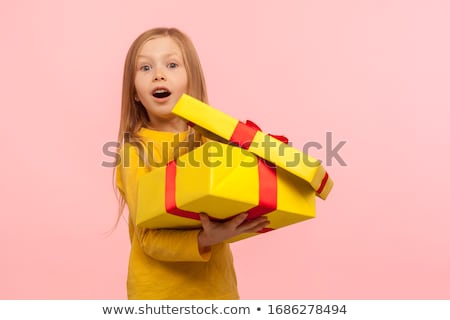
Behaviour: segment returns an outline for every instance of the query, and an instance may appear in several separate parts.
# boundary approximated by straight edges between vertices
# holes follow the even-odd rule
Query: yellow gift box
[[[206,212],[212,220],[225,220],[243,212],[249,212],[248,220],[263,214],[267,216],[270,222],[267,228],[257,233],[243,234],[228,241],[233,242],[315,217],[315,192],[308,183],[282,169],[277,168],[244,149],[215,141],[210,141],[171,162],[165,167],[156,168],[139,179],[137,213],[137,226],[155,229],[161,228],[172,229],[201,228],[198,212]]]
[[[264,133],[251,122],[243,123],[236,119],[188,95],[184,94],[173,108],[172,112],[188,121],[192,124],[200,127],[226,140],[236,144],[260,157],[269,161],[308,182],[316,192],[318,197],[325,200],[333,186],[333,182],[321,164],[321,162],[272,136]]]

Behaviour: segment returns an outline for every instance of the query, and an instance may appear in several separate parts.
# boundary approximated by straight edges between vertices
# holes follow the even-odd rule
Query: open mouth
[[[164,88],[157,88],[153,90],[152,95],[156,98],[165,98],[171,95],[171,93],[168,89]]]

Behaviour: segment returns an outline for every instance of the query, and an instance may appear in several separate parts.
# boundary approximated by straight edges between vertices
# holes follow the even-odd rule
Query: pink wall
[[[111,170],[101,166],[103,144],[115,139],[118,124],[122,69],[126,51],[138,33],[155,26],[177,26],[191,36],[201,56],[207,79],[211,104],[240,119],[250,118],[260,124],[265,131],[286,134],[298,148],[310,140],[325,144],[326,132],[333,132],[333,147],[340,141],[347,141],[339,153],[348,165],[344,167],[335,161],[326,167],[335,181],[335,188],[327,201],[318,200],[318,215],[316,219],[233,244],[242,299],[450,299],[450,207],[448,187],[449,132],[443,128],[448,121],[450,105],[450,5],[446,0],[294,1],[228,1],[219,3],[210,1],[19,1],[0,3],[0,29],[2,45],[0,64],[1,100],[2,178],[0,185],[2,208],[0,230],[0,299],[121,299],[126,297],[125,282],[129,244],[125,222],[109,238],[103,234],[113,225],[116,213],[115,199],[111,186]],[[325,149],[311,151],[316,158],[326,159]]]

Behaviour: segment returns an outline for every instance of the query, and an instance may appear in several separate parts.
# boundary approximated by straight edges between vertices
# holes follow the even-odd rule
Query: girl
[[[129,231],[131,242],[127,284],[128,299],[239,299],[232,255],[229,246],[224,241],[237,235],[248,232],[256,232],[269,224],[264,216],[251,221],[246,221],[246,214],[241,214],[226,222],[212,222],[205,213],[200,215],[202,228],[198,230],[143,229],[135,226],[138,179],[152,169],[148,161],[150,156],[153,163],[166,163],[171,160],[178,154],[174,141],[187,141],[189,135],[194,134],[196,141],[203,141],[199,134],[188,128],[185,121],[171,113],[173,107],[182,94],[186,93],[207,103],[207,95],[204,77],[198,56],[192,43],[186,35],[174,28],[156,28],[144,32],[132,43],[126,58],[124,71],[120,127],[118,136],[121,146],[116,169],[116,184],[120,197],[120,213],[127,204],[129,215]]]

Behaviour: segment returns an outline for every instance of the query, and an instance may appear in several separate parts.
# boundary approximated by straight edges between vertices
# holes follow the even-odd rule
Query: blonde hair
[[[120,146],[123,145],[125,136],[132,141],[141,141],[138,133],[141,128],[149,126],[151,121],[143,105],[139,102],[135,100],[136,95],[136,91],[134,83],[136,72],[136,59],[144,44],[148,41],[156,38],[165,37],[171,37],[179,47],[182,54],[183,60],[187,75],[188,84],[186,93],[208,104],[207,92],[205,80],[199,57],[193,44],[188,36],[176,28],[160,28],[151,29],[144,32],[136,38],[129,48],[125,61],[124,68],[122,92],[121,114],[119,130],[117,138]],[[118,192],[115,180],[117,167],[115,167],[113,175],[113,182],[119,202],[119,215],[116,223],[116,227],[125,206],[125,201],[122,195]],[[190,128],[187,136],[193,132],[198,140],[199,134]]]

